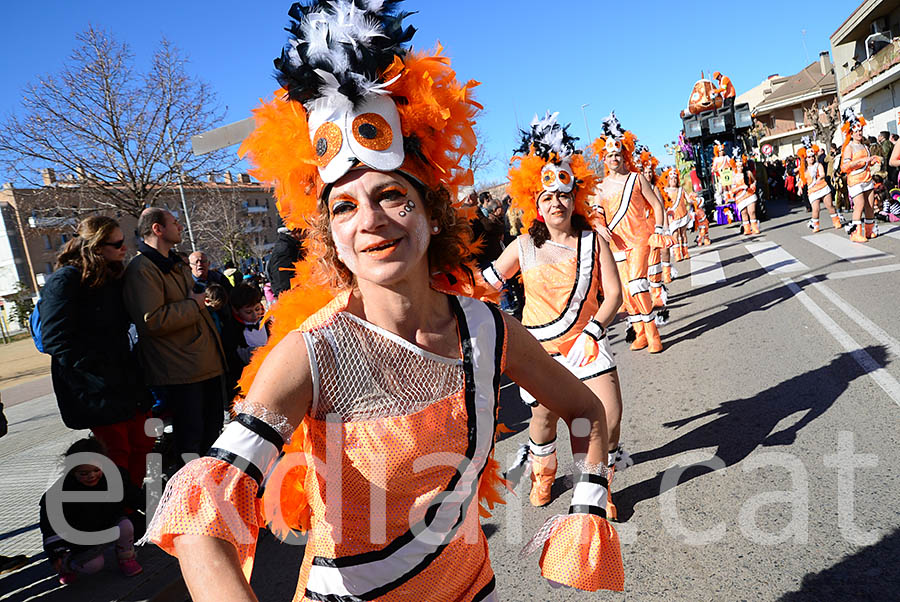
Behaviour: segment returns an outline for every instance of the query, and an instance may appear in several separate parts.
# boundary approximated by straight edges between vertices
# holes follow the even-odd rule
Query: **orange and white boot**
[[[631,350],[642,350],[648,346],[648,340],[645,332],[645,322],[639,320],[632,323],[632,328],[634,329],[636,336],[630,347]]]
[[[833,225],[834,229],[838,230],[843,227],[843,222],[839,214],[831,214],[831,218]]]
[[[864,225],[865,235],[867,239],[872,239],[876,238],[878,234],[876,224],[874,219],[864,219]]]
[[[532,484],[529,498],[532,505],[538,507],[545,506],[552,501],[551,489],[555,479],[557,468],[556,439],[546,444],[536,444],[529,441],[531,460],[531,480]]]
[[[643,323],[644,328],[643,329],[644,334],[648,343],[648,351],[651,353],[658,353],[664,351],[656,321],[654,320],[649,322]]]
[[[667,262],[662,262],[662,269],[663,283],[667,284],[671,283],[673,279],[671,263]]]
[[[752,235],[750,223],[749,221],[742,221],[743,231],[743,235],[746,236]]]
[[[819,232],[820,230],[820,223],[818,219],[810,219],[808,223],[807,222],[807,227],[811,229],[813,233]]]
[[[681,251],[682,259],[685,260],[690,258],[690,255],[689,250],[687,245],[682,243],[680,246],[681,246]]]
[[[751,220],[750,222],[751,230],[751,234],[759,234],[761,233],[759,225],[759,220]]]
[[[853,221],[851,224],[850,239],[852,242],[861,243],[866,243],[868,239],[867,239],[863,229],[863,223],[860,221]]]

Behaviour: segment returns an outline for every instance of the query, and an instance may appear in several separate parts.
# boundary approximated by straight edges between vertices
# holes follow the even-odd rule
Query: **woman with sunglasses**
[[[48,279],[39,302],[41,329],[44,351],[52,356],[51,371],[54,389],[63,422],[71,429],[89,429],[106,448],[111,459],[128,473],[132,482],[139,486],[143,482],[147,454],[155,441],[144,433],[144,423],[151,400],[130,347],[128,331],[130,323],[122,298],[122,277],[126,252],[125,237],[116,220],[105,216],[93,216],[82,220],[77,229],[77,236],[65,244],[57,258],[57,269]]]

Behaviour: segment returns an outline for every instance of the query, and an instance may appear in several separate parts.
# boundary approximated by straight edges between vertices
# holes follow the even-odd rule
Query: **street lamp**
[[[589,107],[589,103],[581,104],[581,109],[582,113],[587,134],[588,139],[587,143],[590,144],[591,140],[592,140],[589,129],[587,119],[586,120],[585,107]]]

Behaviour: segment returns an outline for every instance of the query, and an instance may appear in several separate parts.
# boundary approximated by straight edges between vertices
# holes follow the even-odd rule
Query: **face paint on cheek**
[[[358,263],[355,255],[352,246],[341,242],[335,237],[332,231],[332,239],[334,243],[338,259],[354,274],[358,274]]]

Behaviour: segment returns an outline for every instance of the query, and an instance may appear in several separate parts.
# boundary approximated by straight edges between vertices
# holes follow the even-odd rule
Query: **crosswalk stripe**
[[[888,255],[872,247],[863,244],[851,242],[848,238],[831,233],[821,233],[809,236],[804,236],[803,239],[823,249],[844,260],[851,261],[864,261],[888,257]]]
[[[900,239],[900,226],[893,226],[888,229],[882,229],[883,234],[882,235],[897,239]]]
[[[832,272],[822,275],[816,277],[823,277],[829,280],[844,279],[854,277],[881,274],[896,271],[900,271],[900,264],[895,263],[886,265],[848,270]]]
[[[695,288],[723,282],[726,280],[725,274],[721,264],[720,256],[718,251],[706,251],[702,253],[693,255],[690,257],[691,275],[691,286]]]
[[[762,242],[750,243],[745,245],[748,251],[753,254],[754,258],[768,273],[779,274],[808,270],[807,266],[798,260],[786,251],[779,245],[773,242],[767,241]]]

